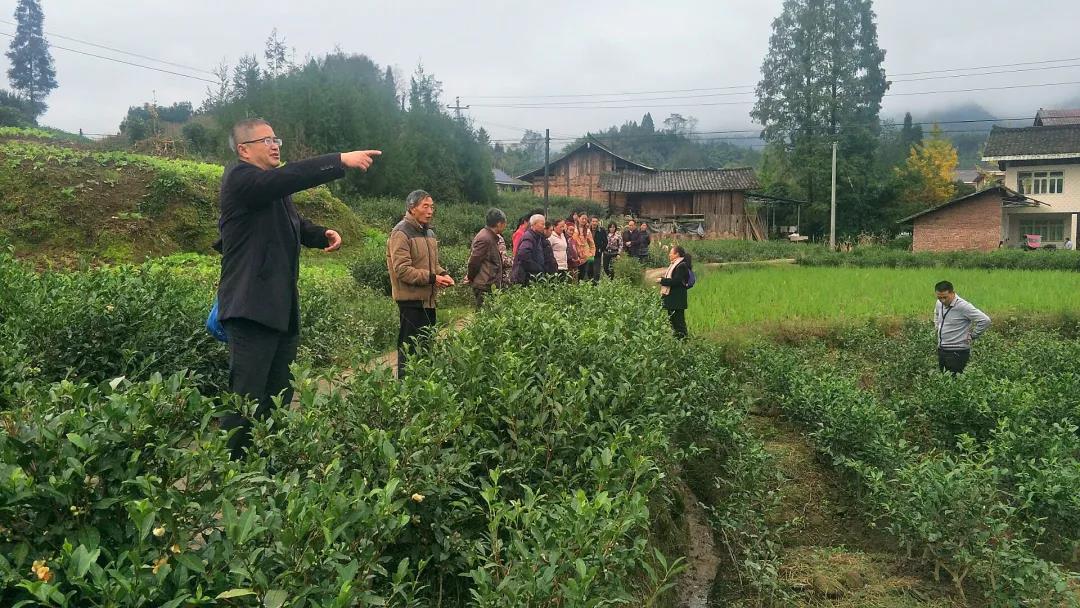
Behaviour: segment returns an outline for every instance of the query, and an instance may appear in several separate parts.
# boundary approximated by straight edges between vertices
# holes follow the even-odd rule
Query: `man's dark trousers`
[[[256,322],[245,319],[230,319],[222,322],[229,338],[230,364],[230,391],[254,400],[258,403],[255,413],[256,419],[265,419],[270,413],[273,403],[272,398],[283,392],[282,403],[287,406],[292,399],[291,377],[289,367],[296,357],[299,340],[298,333],[277,331]],[[226,431],[237,429],[227,442],[233,460],[240,459],[251,442],[250,429],[252,423],[237,411],[225,416],[221,421],[221,428]]]
[[[397,371],[399,380],[404,377],[405,367],[407,360],[407,351],[415,352],[424,349],[431,338],[436,322],[436,308],[424,308],[421,301],[409,301],[407,302],[398,302],[400,323],[397,346]]]
[[[939,371],[943,373],[948,372],[954,375],[961,374],[964,370],[970,359],[970,349],[958,350],[947,350],[938,348],[938,357]]]

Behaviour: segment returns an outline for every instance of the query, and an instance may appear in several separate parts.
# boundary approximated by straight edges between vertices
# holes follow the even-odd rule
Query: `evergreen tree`
[[[266,64],[266,69],[268,77],[275,78],[285,73],[289,66],[289,61],[287,55],[288,48],[283,37],[279,36],[276,26],[265,42],[264,57]]]
[[[646,113],[643,117],[641,124],[641,130],[647,134],[651,134],[655,132],[655,127],[653,119],[650,113]]]
[[[923,137],[922,125],[913,125],[912,115],[908,111],[905,115],[903,125],[901,132],[901,141],[906,151],[910,150],[911,147],[922,143]]]
[[[233,75],[232,90],[234,98],[243,98],[252,93],[259,82],[261,77],[261,70],[254,54],[249,54],[241,57],[234,69]]]
[[[36,116],[45,111],[44,98],[58,86],[48,43],[43,36],[43,13],[38,0],[18,0],[14,16],[17,24],[16,31],[6,55],[12,64],[8,71],[8,75],[12,88],[20,93],[31,103]]]
[[[831,142],[839,142],[839,171],[838,206],[864,204],[872,183],[881,100],[888,86],[882,65],[885,53],[879,47],[871,0],[785,0],[781,16],[774,20],[769,52],[762,66],[762,77],[757,86],[757,101],[750,115],[764,127],[763,138],[792,156],[788,162],[801,195],[811,202],[820,229],[829,197]],[[849,229],[861,229],[866,219],[858,209],[849,209],[847,214],[839,213]]]

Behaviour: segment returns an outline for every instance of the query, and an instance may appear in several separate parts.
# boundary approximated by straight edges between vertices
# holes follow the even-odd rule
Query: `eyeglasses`
[[[254,143],[261,142],[267,146],[275,145],[281,147],[283,143],[282,139],[274,137],[265,137],[263,138],[257,139],[243,142],[239,142],[238,146],[239,145],[253,144]]]

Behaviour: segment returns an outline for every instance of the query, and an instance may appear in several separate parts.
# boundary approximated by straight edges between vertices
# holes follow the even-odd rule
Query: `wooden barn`
[[[616,213],[625,213],[636,216],[653,217],[677,216],[695,214],[704,216],[704,229],[707,234],[720,237],[748,239],[755,238],[756,213],[748,215],[746,207],[746,192],[760,187],[752,168],[735,168],[731,169],[681,169],[646,172],[627,171],[602,175],[599,188],[608,193],[609,209]]]
[[[604,173],[619,172],[630,170],[653,172],[653,168],[631,161],[616,154],[598,142],[590,138],[582,144],[559,157],[551,160],[549,164],[548,190],[550,196],[570,196],[589,200],[599,203],[609,203],[609,194],[600,188],[600,178]],[[532,192],[539,197],[544,194],[544,166],[517,177],[517,179],[532,183]]]

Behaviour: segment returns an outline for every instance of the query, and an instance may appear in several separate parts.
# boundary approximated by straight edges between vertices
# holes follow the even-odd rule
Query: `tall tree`
[[[43,35],[43,12],[38,0],[19,0],[14,15],[16,22],[16,31],[6,55],[12,64],[8,71],[8,75],[12,88],[24,95],[31,103],[37,116],[45,110],[44,98],[58,86],[49,46]]]
[[[243,98],[253,92],[253,90],[259,83],[261,76],[261,70],[254,54],[242,55],[234,69],[233,74],[232,93],[235,99]]]
[[[902,212],[911,213],[948,201],[956,195],[957,187],[953,180],[958,161],[958,151],[945,136],[939,126],[935,125],[929,138],[919,144],[912,146],[905,165],[897,168],[897,174],[902,180],[902,200],[905,206]]]
[[[871,0],[785,0],[782,13],[773,23],[769,52],[762,66],[762,77],[757,86],[757,101],[750,115],[764,127],[763,138],[791,155],[788,163],[796,172],[795,179],[805,197],[821,212],[823,203],[828,200],[831,142],[838,141],[840,150],[841,198],[851,202],[865,198],[877,143],[878,121],[882,97],[889,86],[882,65],[886,53],[878,46],[875,19]],[[859,224],[859,218],[849,218],[852,224]]]
[[[646,133],[651,134],[655,132],[655,127],[653,119],[650,113],[647,112],[643,117],[641,124],[641,129]]]
[[[284,38],[280,36],[275,26],[265,43],[264,56],[267,74],[271,78],[275,78],[283,74],[289,68],[288,49]]]
[[[903,125],[901,132],[901,140],[906,150],[910,150],[911,147],[922,143],[923,137],[922,125],[914,125],[912,115],[908,111],[905,115]]]

